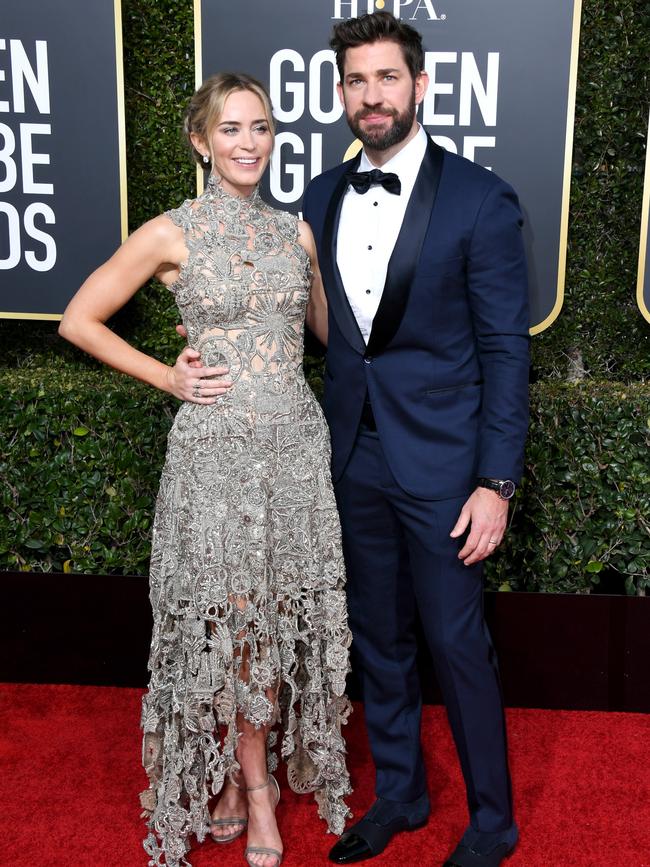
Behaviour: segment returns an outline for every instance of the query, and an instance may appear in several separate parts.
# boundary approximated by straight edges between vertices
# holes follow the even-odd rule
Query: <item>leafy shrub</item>
[[[2,499],[2,517],[0,521],[0,568],[36,571],[77,571],[93,573],[145,573],[148,566],[151,516],[172,410],[171,402],[147,387],[112,373],[58,374],[50,370],[2,374],[0,454],[0,495]]]
[[[605,384],[573,385],[539,384],[532,389],[530,428],[526,456],[526,472],[512,516],[510,531],[498,555],[488,567],[489,584],[494,588],[559,592],[588,593],[597,588],[604,573],[611,575],[608,589],[643,595],[650,582],[650,385],[625,386]]]
[[[628,381],[650,375],[650,328],[638,309],[635,296],[645,152],[648,130],[648,110],[650,38],[650,4],[636,0],[593,0],[583,4],[576,105],[565,299],[563,309],[555,323],[533,341],[534,363],[538,377],[564,378],[575,357],[591,376],[601,379]]]
[[[165,447],[165,438],[177,404],[174,399],[112,372],[68,375],[42,370],[0,374],[0,477],[2,508],[0,523],[0,568],[36,571],[79,571],[97,574],[147,572],[152,514]],[[533,388],[531,429],[527,454],[526,473],[503,549],[488,566],[488,584],[494,588],[589,593],[598,583],[603,569],[615,570],[628,594],[643,593],[650,582],[650,470],[647,459],[650,442],[650,386],[562,386],[545,384]]]

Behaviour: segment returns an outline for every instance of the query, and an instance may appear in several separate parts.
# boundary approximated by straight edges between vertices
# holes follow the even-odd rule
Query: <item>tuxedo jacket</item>
[[[326,360],[323,407],[332,434],[332,475],[336,483],[344,471],[357,435],[364,399],[370,399],[383,452],[399,486],[419,498],[442,499],[466,495],[475,488],[477,477],[520,480],[528,416],[529,330],[527,272],[521,233],[522,220],[517,198],[511,187],[493,173],[429,142],[389,264],[384,289],[366,346],[346,296],[337,264],[337,233],[342,201],[348,185],[344,175],[357,168],[360,156],[319,175],[306,188],[302,211],[314,234],[329,308],[329,334]]]

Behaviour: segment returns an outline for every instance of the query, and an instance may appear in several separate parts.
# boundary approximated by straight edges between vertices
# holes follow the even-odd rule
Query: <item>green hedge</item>
[[[597,589],[645,596],[650,578],[650,385],[561,385],[549,383],[533,386],[531,397],[531,421],[527,445],[525,474],[512,515],[510,531],[499,555],[489,567],[489,579],[493,588],[553,592],[588,593]],[[607,578],[605,588],[600,587],[603,576]]]
[[[70,570],[99,574],[146,573],[153,505],[169,426],[177,402],[114,373],[54,374],[49,370],[0,374],[0,415],[3,431],[0,471],[2,514],[0,521],[0,568],[55,571]],[[518,496],[511,527],[502,551],[489,563],[488,582],[492,588],[589,593],[607,572],[610,587],[632,594],[643,593],[650,582],[650,470],[647,459],[650,442],[650,386],[544,386],[533,387],[526,478]]]
[[[47,370],[0,373],[2,435],[0,439],[0,486],[2,501],[0,524],[0,569],[23,569],[27,571],[75,571],[99,574],[145,574],[148,569],[151,517],[165,446],[165,439],[175,407],[175,400],[113,372],[62,374]]]
[[[643,0],[588,0],[582,3],[582,20],[577,89],[565,299],[563,310],[553,326],[533,340],[533,358],[538,377],[564,378],[576,360],[586,368],[587,375],[613,381],[630,381],[650,375],[650,328],[638,309],[635,296],[650,87],[650,4]]]

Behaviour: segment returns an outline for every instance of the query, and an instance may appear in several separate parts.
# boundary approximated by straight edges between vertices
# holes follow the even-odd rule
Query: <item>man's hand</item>
[[[501,542],[506,529],[508,510],[508,501],[501,499],[496,492],[486,488],[478,487],[464,504],[457,522],[450,535],[453,538],[459,538],[471,524],[470,534],[457,556],[468,566],[476,563],[490,555]]]
[[[203,367],[199,352],[189,347],[185,347],[177,359],[173,368],[169,368],[168,379],[169,391],[180,400],[201,404],[213,404],[224,394],[229,390],[233,383],[231,381],[210,379],[207,377],[222,376],[228,373],[228,367]]]
[[[182,338],[187,339],[187,331],[184,325],[179,324],[174,327],[176,331]],[[190,366],[197,368],[202,366],[201,363],[199,353],[197,353],[198,358],[194,359],[190,361]]]

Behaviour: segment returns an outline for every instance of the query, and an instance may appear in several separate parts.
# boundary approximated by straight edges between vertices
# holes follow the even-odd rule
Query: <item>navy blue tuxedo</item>
[[[329,335],[325,379],[324,407],[332,438],[332,468],[340,514],[348,579],[349,620],[353,635],[353,664],[361,680],[378,795],[420,813],[427,786],[420,747],[421,695],[416,663],[415,623],[419,614],[443,694],[466,785],[471,824],[479,831],[500,832],[513,827],[505,731],[496,659],[482,615],[482,564],[467,567],[457,558],[464,541],[448,536],[478,476],[520,479],[526,430],[529,343],[526,274],[519,207],[513,190],[497,176],[429,142],[388,267],[386,283],[366,346],[348,302],[336,262],[337,232],[347,172],[358,165],[358,157],[315,178],[304,193],[303,212],[314,233],[329,309]],[[366,400],[370,401],[377,429],[359,423]]]
[[[521,218],[515,194],[509,186],[492,173],[430,142],[390,261],[385,288],[366,347],[346,297],[336,263],[336,232],[348,171],[355,168],[358,158],[328,171],[309,183],[302,210],[314,233],[330,311],[324,406],[332,437],[334,481],[339,480],[354,446],[364,396],[368,391],[386,458],[401,487],[418,497],[447,498],[470,493],[478,476],[520,480],[527,422],[529,328],[525,258],[521,235]]]

